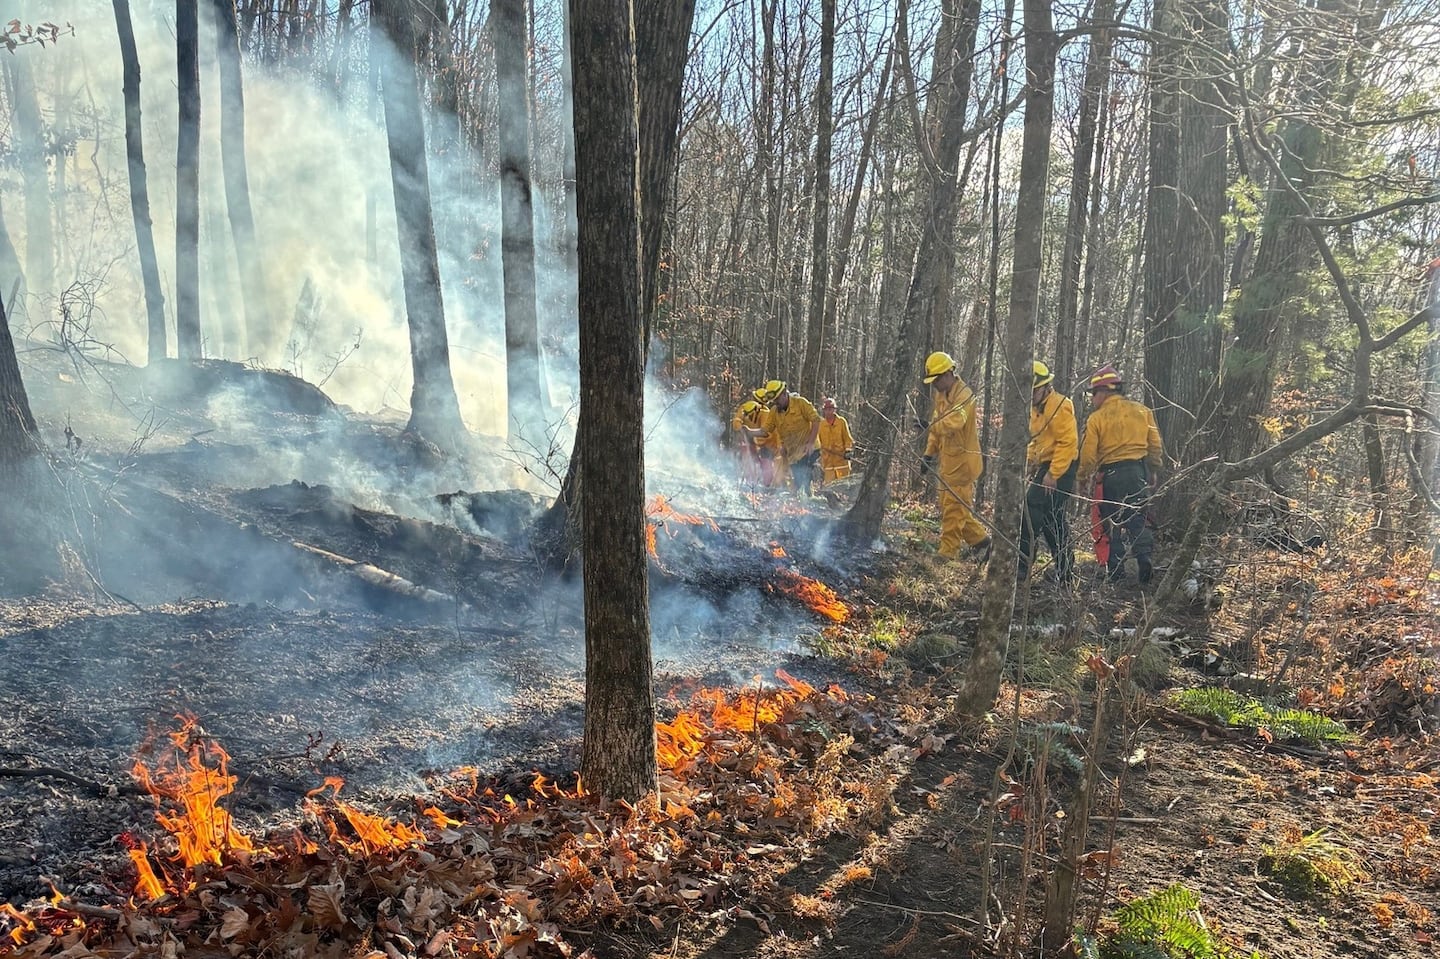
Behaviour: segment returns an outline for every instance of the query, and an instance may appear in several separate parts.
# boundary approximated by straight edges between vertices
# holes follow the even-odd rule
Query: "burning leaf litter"
[[[186,716],[163,748],[136,762],[135,775],[156,797],[156,821],[166,832],[154,853],[132,838],[132,894],[112,897],[118,907],[81,910],[60,898],[28,910],[0,909],[0,931],[20,956],[90,956],[122,946],[128,951],[176,954],[223,945],[232,955],[268,952],[321,956],[394,955],[582,956],[585,936],[600,923],[652,922],[716,908],[753,889],[746,876],[799,840],[820,836],[870,815],[881,767],[864,767],[835,743],[871,742],[880,753],[896,736],[869,711],[875,704],[833,687],[823,692],[781,670],[777,685],[743,690],[700,689],[669,721],[659,723],[660,792],[653,803],[601,805],[578,784],[570,789],[537,773],[524,793],[483,783],[472,768],[455,771],[416,824],[368,813],[338,799],[343,782],[329,778],[305,799],[306,822],[291,835],[251,836],[239,827],[222,804],[235,790],[227,753]],[[747,897],[751,911],[765,908]]]

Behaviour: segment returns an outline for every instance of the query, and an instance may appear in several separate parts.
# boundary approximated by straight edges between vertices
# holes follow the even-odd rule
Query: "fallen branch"
[[[291,545],[298,549],[322,558],[347,570],[368,584],[378,587],[408,598],[430,603],[456,605],[465,608],[465,604],[454,596],[422,586],[389,571],[295,540]]]
[[[90,780],[64,770],[53,767],[39,766],[35,767],[0,767],[0,777],[13,778],[45,778],[58,779],[71,784],[83,787],[98,797],[107,798],[115,798],[121,796],[141,796],[146,795],[144,790],[133,784],[116,785]]]

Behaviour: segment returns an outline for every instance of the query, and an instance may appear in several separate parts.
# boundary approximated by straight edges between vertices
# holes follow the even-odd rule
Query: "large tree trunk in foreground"
[[[198,0],[179,0],[176,9],[176,29],[179,117],[177,144],[177,176],[175,268],[177,355],[183,360],[199,360],[203,354],[200,320],[199,272],[198,246],[199,240],[199,158],[201,110],[198,53]]]
[[[633,17],[631,0],[572,0],[579,240],[580,352],[581,400],[577,446],[587,483],[583,516],[586,659],[585,716],[582,775],[586,789],[605,797],[635,800],[656,789],[656,758],[644,505],[643,378],[640,211],[638,207],[638,144]]]
[[[213,0],[216,28],[220,94],[222,167],[227,204],[241,288],[244,327],[224,338],[239,345],[238,359],[246,355],[250,337],[264,331],[269,310],[267,281],[258,246],[249,189],[246,150],[243,80],[234,0]],[[225,317],[226,324],[241,324],[240,317]]]
[[[648,351],[650,327],[654,304],[664,212],[677,155],[682,88],[694,12],[694,0],[642,0],[636,10],[637,106],[640,154],[639,165],[642,244],[641,276],[643,327],[642,350]],[[558,498],[536,527],[535,540],[548,566],[559,567],[567,563],[578,548],[583,506],[581,467],[584,461],[578,436]],[[574,153],[567,153],[567,170],[574,176]],[[573,38],[568,45],[567,63],[573,58]],[[567,36],[572,36],[567,12]],[[574,136],[566,141],[574,149]]]
[[[497,0],[492,6],[497,80],[499,88],[499,151],[502,248],[507,382],[507,434],[514,445],[523,433],[532,445],[542,442],[539,435],[546,411],[542,401],[537,319],[534,232],[530,172],[529,133],[529,101],[527,96],[524,0]]]
[[[391,40],[391,51],[384,52],[383,101],[400,248],[403,285],[410,338],[413,380],[409,429],[446,450],[464,449],[465,432],[452,377],[431,203],[422,114],[414,56],[416,48],[414,24],[408,0],[377,0],[372,12],[377,27]]]
[[[168,338],[164,311],[164,299],[154,241],[148,193],[148,181],[144,157],[140,93],[141,73],[128,0],[113,0],[123,66],[123,93],[125,109],[126,152],[131,204],[147,314],[147,356],[150,363],[167,358]]]
[[[956,699],[957,713],[971,718],[989,711],[999,688],[1004,650],[1013,613],[1017,570],[1017,547],[1024,515],[1026,448],[1030,438],[1029,424],[1035,320],[1043,261],[1042,242],[1053,113],[1053,89],[1056,43],[1051,24],[1050,0],[1024,0],[1025,58],[1027,81],[1009,312],[1006,324],[1001,386],[1003,417],[997,466],[1001,482],[997,485],[992,546],[975,645],[964,683]]]
[[[1224,0],[1165,0],[1156,6],[1155,72],[1159,75],[1151,105],[1152,174],[1145,278],[1145,368],[1148,396],[1168,451],[1189,463],[1204,457],[1213,444],[1211,415],[1220,349],[1219,314],[1225,292],[1224,225],[1228,121],[1216,79],[1227,68],[1215,52],[1225,44],[1226,14]]]

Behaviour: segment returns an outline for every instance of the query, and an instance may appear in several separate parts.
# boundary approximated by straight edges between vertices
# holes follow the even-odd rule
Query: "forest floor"
[[[1439,578],[1427,556],[1395,554],[1335,535],[1320,552],[1280,553],[1240,540],[1213,544],[1192,606],[1156,612],[1136,585],[1022,588],[999,700],[979,723],[951,716],[975,631],[982,585],[978,567],[935,558],[933,510],[916,503],[894,509],[884,551],[858,555],[835,547],[836,508],[656,470],[652,586],[662,791],[652,804],[602,806],[575,788],[585,675],[579,577],[543,575],[522,534],[544,502],[505,483],[511,457],[496,440],[488,449],[490,493],[386,422],[353,417],[296,380],[225,365],[161,382],[124,369],[70,366],[30,356],[26,382],[47,436],[77,435],[58,467],[78,545],[65,583],[0,605],[0,662],[5,690],[0,757],[0,946],[24,955],[131,955],[763,957],[1026,955],[1065,944],[1035,937],[1088,756],[1096,771],[1072,930],[1104,949],[1167,941],[1177,955],[1433,956],[1440,923]]]

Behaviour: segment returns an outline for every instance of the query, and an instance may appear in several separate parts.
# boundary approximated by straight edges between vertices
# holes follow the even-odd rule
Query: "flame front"
[[[229,851],[254,852],[254,842],[235,828],[229,813],[218,802],[233,791],[237,778],[228,773],[229,754],[217,743],[202,736],[194,717],[181,717],[182,727],[169,735],[175,749],[161,757],[153,771],[138,759],[132,768],[132,773],[142,787],[156,799],[156,820],[174,836],[179,848],[176,860],[189,869],[203,863],[220,865]],[[142,885],[146,882],[142,869]]]
[[[337,795],[345,783],[341,777],[326,777],[324,785],[308,792],[307,798],[312,799],[329,789],[336,798],[335,805],[357,837],[357,841],[349,841],[341,836],[334,817],[327,815],[314,801],[309,804],[310,810],[321,819],[334,843],[353,852],[371,854],[382,851],[404,849],[424,840],[424,834],[412,825],[390,820],[382,816],[367,813],[339,800]]]
[[[703,750],[714,734],[726,731],[753,732],[761,726],[779,721],[788,707],[812,694],[815,688],[781,669],[775,674],[787,685],[788,689],[746,690],[731,698],[724,689],[709,688],[696,691],[692,701],[696,706],[678,713],[670,722],[657,722],[657,757],[661,766],[679,772]]]
[[[656,543],[659,526],[672,523],[695,526],[706,526],[718,531],[719,527],[712,519],[698,514],[687,514],[676,511],[664,495],[655,495],[647,505],[645,511],[648,518],[646,529],[646,547],[650,556],[658,559]]]
[[[846,622],[851,614],[847,604],[840,600],[834,590],[822,582],[804,576],[789,569],[778,569],[777,573],[779,580],[777,587],[781,592],[799,599],[809,608],[838,624]]]

